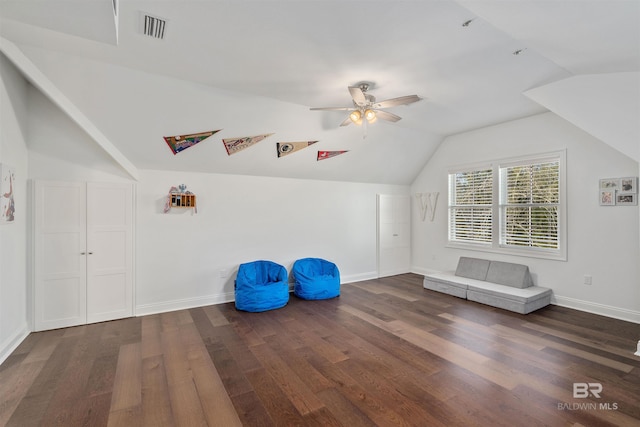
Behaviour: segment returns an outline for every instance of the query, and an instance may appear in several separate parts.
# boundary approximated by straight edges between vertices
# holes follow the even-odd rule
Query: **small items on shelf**
[[[172,208],[190,208],[194,209],[194,212],[197,213],[197,208],[196,195],[191,192],[186,190],[186,185],[182,184],[178,187],[180,188],[171,187],[165,204],[164,211],[166,214]]]
[[[195,194],[188,192],[184,193],[176,192],[171,192],[171,207],[186,208],[196,208],[196,198]]]

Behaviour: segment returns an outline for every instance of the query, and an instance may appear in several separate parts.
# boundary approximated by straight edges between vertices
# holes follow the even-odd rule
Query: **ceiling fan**
[[[354,86],[349,86],[348,89],[352,97],[353,107],[314,107],[309,110],[335,111],[350,111],[349,115],[339,126],[346,126],[353,122],[358,125],[372,123],[378,119],[394,122],[401,120],[400,116],[383,110],[383,109],[402,105],[407,105],[423,99],[416,95],[409,95],[377,102],[374,96],[367,92],[372,83],[362,82]]]

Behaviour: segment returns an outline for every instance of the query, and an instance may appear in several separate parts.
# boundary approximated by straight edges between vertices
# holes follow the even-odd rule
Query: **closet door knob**
[[[79,254],[83,255],[86,255],[86,252],[82,252]]]

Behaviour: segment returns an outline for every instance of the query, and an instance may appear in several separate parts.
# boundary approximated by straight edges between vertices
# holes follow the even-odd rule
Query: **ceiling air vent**
[[[140,28],[141,32],[145,35],[159,40],[163,40],[166,36],[167,20],[142,12],[141,11],[140,18]]]

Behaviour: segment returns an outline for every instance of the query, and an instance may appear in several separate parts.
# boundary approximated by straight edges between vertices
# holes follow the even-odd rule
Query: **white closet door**
[[[377,201],[378,221],[378,276],[383,277],[398,274],[406,273],[410,271],[410,200],[409,196],[396,195],[378,195]]]
[[[34,185],[34,254],[34,325],[36,331],[45,330],[133,316],[133,187],[129,184],[107,184],[36,181]]]
[[[91,323],[133,316],[133,264],[133,243],[132,186],[128,184],[109,184],[87,183],[87,323]]]
[[[34,251],[36,268],[34,274],[35,292],[34,311],[35,331],[52,329],[86,323],[86,210],[85,187],[84,183],[42,182],[35,182],[34,191],[35,196],[34,229],[35,246]]]

